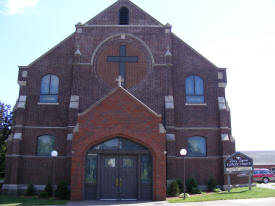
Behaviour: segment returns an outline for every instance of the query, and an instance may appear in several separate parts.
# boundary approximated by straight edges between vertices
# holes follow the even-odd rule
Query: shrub
[[[192,188],[195,187],[195,188],[198,187],[198,183],[197,182],[193,177],[189,177],[186,182],[186,188],[188,193],[192,193]]]
[[[29,196],[33,196],[35,194],[35,190],[32,184],[29,184],[26,191],[26,195]]]
[[[198,184],[196,180],[192,177],[189,177],[186,182],[187,193],[188,192],[192,194],[200,194],[201,192],[199,188],[198,189]]]
[[[215,191],[213,190],[217,188],[216,183],[216,181],[214,177],[213,176],[209,178],[207,186],[208,186],[208,190],[211,191]]]
[[[38,195],[42,198],[47,198],[48,197],[48,193],[45,191],[43,191]]]
[[[61,199],[69,199],[70,197],[70,192],[68,188],[68,185],[66,183],[62,182],[63,183],[59,183],[55,192],[56,197],[60,198]]]
[[[179,180],[176,180],[179,187],[180,194],[181,193],[185,192],[184,191],[184,187],[183,182],[181,179],[177,179]]]
[[[44,187],[44,192],[46,192],[48,196],[52,196],[53,190],[52,186],[50,185],[52,184],[47,184],[45,188]]]
[[[173,181],[168,188],[167,192],[168,196],[178,196],[180,192],[178,183],[176,182],[178,181]]]
[[[192,187],[191,194],[201,194],[201,190],[197,187]]]

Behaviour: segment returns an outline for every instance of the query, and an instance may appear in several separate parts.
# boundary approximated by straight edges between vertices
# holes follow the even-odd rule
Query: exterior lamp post
[[[52,179],[53,193],[53,198],[55,195],[55,190],[54,186],[55,180],[55,175],[56,165],[55,161],[56,162],[55,160],[58,155],[58,152],[54,150],[51,152],[52,162]]]
[[[183,148],[183,149],[180,150],[180,155],[183,156],[184,166],[184,199],[186,199],[186,189],[185,176],[186,176],[185,173],[186,169],[185,171],[185,157],[187,153],[187,150]]]

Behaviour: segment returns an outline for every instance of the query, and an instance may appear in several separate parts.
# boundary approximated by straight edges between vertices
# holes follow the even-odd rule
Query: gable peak
[[[129,10],[129,14],[127,11],[127,16],[128,24],[131,25],[156,25],[163,26],[159,21],[155,19],[149,14],[132,2],[133,1],[127,0],[117,0],[117,1],[97,15],[86,23],[84,24],[87,25],[119,25],[120,22],[118,13],[120,9],[124,7]]]
[[[138,99],[128,91],[125,88],[118,86],[107,94],[102,98],[93,104],[91,106],[81,113],[78,114],[78,116],[83,116],[85,115],[95,108],[107,99],[119,92],[128,96],[128,98],[133,99],[136,103],[141,105],[148,111],[153,115],[159,118],[161,118],[161,114],[158,114],[153,110],[145,104]]]

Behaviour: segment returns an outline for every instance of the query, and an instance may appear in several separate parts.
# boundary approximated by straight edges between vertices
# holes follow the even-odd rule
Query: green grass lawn
[[[17,206],[34,205],[64,205],[69,201],[65,200],[59,200],[45,199],[41,199],[36,197],[28,198],[24,197],[20,197],[10,196],[0,195],[0,205],[3,206]]]
[[[216,193],[203,193],[200,195],[192,195],[184,200],[183,198],[173,198],[168,200],[168,202],[173,203],[193,202],[208,201],[218,200],[237,199],[257,198],[271,197],[275,197],[275,190],[271,189],[253,187],[251,191],[246,187],[242,188],[235,188],[230,191],[232,192],[223,191]]]

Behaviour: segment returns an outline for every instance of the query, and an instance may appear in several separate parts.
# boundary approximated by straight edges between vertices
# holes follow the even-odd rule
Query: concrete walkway
[[[275,183],[271,183],[265,184],[261,183],[263,184],[257,184],[257,187],[266,188],[270,189],[274,189],[275,191]],[[275,206],[275,203],[274,204]]]
[[[167,201],[153,202],[147,202],[127,201],[87,201],[73,202],[73,201],[68,203],[67,206],[87,206],[108,205],[112,205],[133,206],[274,206],[275,204],[275,197],[273,198],[265,198],[251,199],[231,200],[224,200],[214,201],[202,202],[182,203],[168,203]]]

